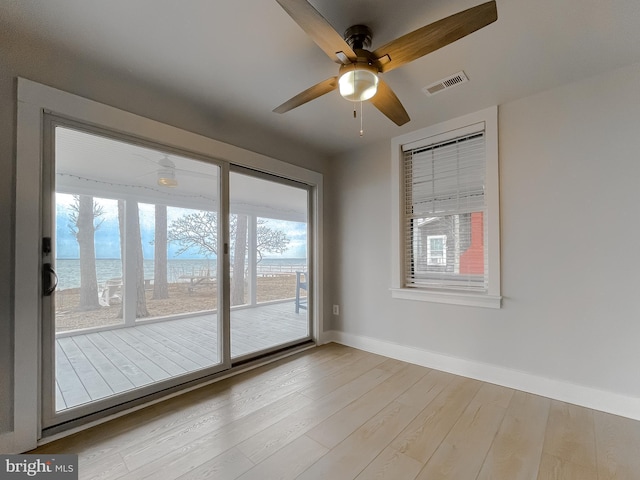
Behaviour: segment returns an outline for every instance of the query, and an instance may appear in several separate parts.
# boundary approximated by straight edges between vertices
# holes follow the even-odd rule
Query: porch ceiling
[[[142,203],[159,204],[193,209],[214,210],[218,208],[219,188],[219,167],[214,163],[152,148],[58,126],[56,130],[55,154],[56,170],[56,192],[86,194],[107,198],[121,198],[135,200]],[[235,173],[230,178],[230,207],[232,212],[295,221],[306,221],[307,211],[306,190]],[[160,186],[157,179],[163,170],[170,170],[178,184],[174,187]],[[175,166],[167,168],[167,161]]]

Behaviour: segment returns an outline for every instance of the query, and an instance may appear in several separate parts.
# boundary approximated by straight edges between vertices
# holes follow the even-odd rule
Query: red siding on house
[[[483,212],[471,213],[471,244],[467,250],[460,255],[460,274],[484,274],[484,243],[483,220]]]

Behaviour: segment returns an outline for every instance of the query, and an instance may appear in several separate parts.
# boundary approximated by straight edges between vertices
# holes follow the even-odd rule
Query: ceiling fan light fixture
[[[173,188],[179,186],[175,174],[175,164],[166,156],[158,162],[161,167],[158,171],[157,176],[157,184],[160,186]]]
[[[339,80],[339,90],[341,95],[346,99],[354,102],[358,102],[368,100],[374,96],[377,92],[378,80],[377,69],[367,64],[359,64],[357,65],[346,65],[341,68]]]
[[[160,170],[158,174],[157,182],[159,186],[168,187],[177,187],[178,185],[177,179],[175,177],[175,173],[171,170]]]

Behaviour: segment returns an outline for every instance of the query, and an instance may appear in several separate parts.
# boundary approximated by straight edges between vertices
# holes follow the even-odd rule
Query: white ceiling
[[[413,121],[399,128],[369,104],[364,104],[364,138],[359,138],[359,121],[352,118],[353,105],[334,92],[285,114],[274,114],[271,109],[308,87],[337,73],[337,68],[274,0],[51,0],[0,0],[0,28],[4,22],[14,30],[110,68],[125,70],[138,79],[192,99],[210,108],[213,114],[217,108],[230,109],[277,132],[296,137],[323,152],[333,154],[394,136],[495,104],[500,104],[546,89],[640,61],[640,0],[497,0],[499,21],[453,44],[384,75],[406,108]],[[478,4],[484,0],[310,0],[316,9],[341,33],[355,23],[366,23],[374,32],[372,49],[426,24]],[[432,97],[425,96],[420,88],[460,70],[465,70],[471,81]]]

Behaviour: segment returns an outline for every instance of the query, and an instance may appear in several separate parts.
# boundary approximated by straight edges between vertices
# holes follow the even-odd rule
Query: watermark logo
[[[38,479],[59,480],[78,480],[78,455],[51,455],[25,454],[23,455],[0,455],[0,480]]]

